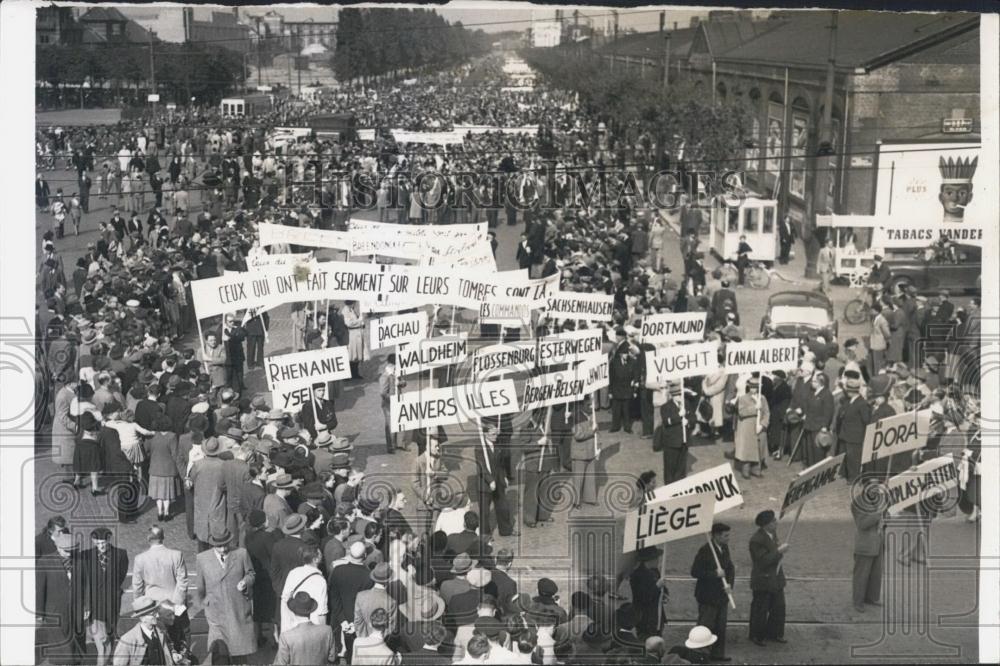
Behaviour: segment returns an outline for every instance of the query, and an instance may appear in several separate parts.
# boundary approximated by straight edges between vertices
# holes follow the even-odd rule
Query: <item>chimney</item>
[[[673,29],[674,31],[678,30],[678,23],[679,22],[675,21],[673,23]]]
[[[185,7],[182,11],[183,21],[184,38],[186,42],[191,41],[192,35],[193,9],[189,7]]]
[[[665,24],[665,12],[661,11],[659,15],[659,32],[662,34],[664,30]]]

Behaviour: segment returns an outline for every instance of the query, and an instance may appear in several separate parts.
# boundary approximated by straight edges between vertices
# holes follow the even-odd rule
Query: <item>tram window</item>
[[[759,209],[751,208],[745,209],[744,224],[744,232],[749,233],[756,233],[758,230],[758,217]]]
[[[737,208],[731,208],[728,212],[728,233],[738,233],[739,229],[739,218],[740,210]]]
[[[773,233],[774,225],[775,209],[770,207],[763,208],[763,222],[762,229],[763,233]]]

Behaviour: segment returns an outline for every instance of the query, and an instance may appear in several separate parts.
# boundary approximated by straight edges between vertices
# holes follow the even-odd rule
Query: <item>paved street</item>
[[[963,662],[976,660],[976,574],[977,526],[966,523],[961,515],[936,520],[931,531],[931,570],[890,567],[884,589],[886,619],[872,609],[862,616],[850,604],[853,527],[847,508],[849,501],[846,484],[807,504],[786,557],[789,644],[763,650],[747,642],[745,625],[749,610],[749,555],[745,544],[753,530],[753,516],[764,508],[778,508],[786,487],[800,467],[772,462],[763,479],[739,480],[746,499],[744,505],[719,517],[733,527],[731,546],[737,573],[736,610],[730,612],[730,653],[737,662],[815,663],[865,659],[875,663],[931,655]],[[530,587],[543,574],[557,581],[564,602],[586,574],[581,548],[591,549],[609,569],[615,569],[620,545],[615,518],[627,509],[635,476],[646,469],[661,470],[661,456],[636,435],[600,433],[603,452],[600,465],[600,506],[570,514],[570,496],[555,497],[555,524],[523,531],[519,537],[497,538],[496,545],[515,549],[515,573]],[[347,383],[338,402],[339,434],[354,439],[357,463],[372,477],[390,479],[409,492],[413,453],[384,454],[379,392],[376,381]],[[52,514],[66,515],[73,527],[89,532],[90,527],[105,523],[116,530],[116,541],[132,555],[144,548],[144,529],[156,521],[151,504],[135,526],[116,527],[105,497],[96,499],[58,484],[42,436],[35,468],[37,499],[35,523],[39,529]],[[665,633],[669,645],[680,641],[693,623],[696,613],[689,567],[700,541],[691,539],[669,547],[666,575],[671,578],[669,622]],[[779,271],[793,283],[774,278],[768,291],[738,290],[739,307],[747,332],[754,336],[769,294],[780,290],[810,288],[812,283],[802,278],[804,251],[799,243],[795,261]],[[98,221],[109,218],[109,203],[94,196],[80,237],[68,237],[56,245],[69,267],[95,235]],[[698,442],[691,449],[691,470],[698,471],[726,462],[722,454],[733,445]],[[290,325],[285,307],[273,312],[267,354],[290,350]],[[515,268],[514,252],[522,225],[497,228],[499,269]],[[476,443],[475,434],[449,428],[449,452],[464,459],[457,475],[471,474],[469,443]],[[187,539],[181,518],[165,524],[169,545],[184,550],[190,569],[194,568],[195,543]],[[61,170],[47,173],[53,188],[73,191],[73,173]],[[908,615],[893,605],[893,595],[926,594],[924,603],[907,602]],[[261,370],[248,373],[247,386],[254,392],[266,390]],[[841,286],[834,291],[837,317],[853,292]],[[681,261],[677,242],[669,247],[668,264],[679,273]],[[363,365],[362,373],[371,380],[381,368],[376,360]],[[39,238],[51,224],[48,214],[39,214],[36,223]],[[841,322],[841,338],[866,332]],[[905,652],[895,641],[906,634],[906,647],[921,646],[916,653]],[[253,663],[269,663],[270,654],[256,654]],[[598,412],[603,431],[607,429],[608,412]],[[946,645],[957,646],[958,652],[933,652]],[[876,646],[865,652],[851,652],[864,645]],[[894,634],[892,640],[880,638],[884,632]],[[788,530],[786,518],[778,534]],[[518,487],[510,489],[515,502]],[[408,493],[410,509],[415,499]]]

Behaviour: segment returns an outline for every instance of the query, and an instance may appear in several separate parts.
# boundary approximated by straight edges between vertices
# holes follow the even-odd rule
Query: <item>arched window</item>
[[[767,127],[764,146],[766,159],[765,165],[766,171],[777,177],[780,173],[782,165],[782,158],[784,147],[784,101],[779,93],[773,93],[769,96],[767,110]]]
[[[753,88],[749,92],[746,98],[746,107],[750,117],[747,137],[745,139],[745,169],[748,174],[757,175],[761,168],[761,163],[759,159],[761,155],[760,145],[761,139],[761,112],[760,101],[761,95],[759,89]]]
[[[790,194],[804,200],[808,189],[808,152],[810,141],[811,120],[808,102],[800,97],[796,97],[792,103],[791,114],[791,130],[789,152],[791,156],[790,160],[788,184]]]

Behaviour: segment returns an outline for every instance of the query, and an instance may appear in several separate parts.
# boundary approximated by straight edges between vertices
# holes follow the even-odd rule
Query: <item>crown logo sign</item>
[[[964,184],[971,183],[977,167],[978,161],[978,156],[974,158],[948,158],[947,160],[943,157],[939,157],[939,167],[942,177],[942,184]]]

